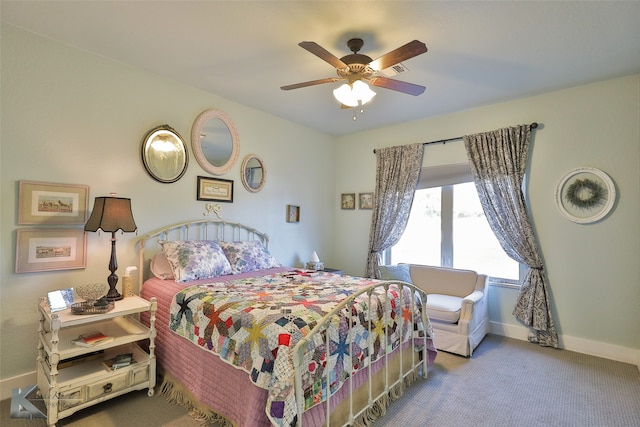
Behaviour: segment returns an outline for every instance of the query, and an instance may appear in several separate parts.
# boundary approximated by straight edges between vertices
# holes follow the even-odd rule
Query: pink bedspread
[[[256,387],[246,373],[222,361],[215,355],[197,348],[187,340],[175,334],[169,329],[170,319],[170,305],[174,295],[184,288],[195,284],[211,282],[209,279],[180,284],[173,281],[151,278],[145,282],[141,295],[144,299],[157,298],[158,308],[156,315],[156,325],[157,333],[155,353],[159,367],[181,381],[201,403],[208,406],[214,411],[240,426],[271,426],[264,409],[268,391]],[[287,271],[287,268],[275,268],[268,270],[229,276],[229,279],[252,277],[272,272]],[[211,368],[206,376],[193,370],[192,366],[204,366],[208,364]],[[194,351],[175,351],[186,347],[192,347]]]
[[[210,283],[211,279],[179,284],[173,281],[152,278],[145,282],[141,296],[147,299],[156,296],[158,303],[157,319],[156,358],[161,369],[178,379],[200,402],[239,426],[269,426],[271,423],[265,412],[265,403],[268,397],[267,391],[256,386],[249,375],[230,364],[224,362],[216,355],[195,347],[185,339],[175,334],[169,329],[170,319],[170,306],[174,295],[184,288],[199,284]],[[321,426],[325,419],[324,405],[318,405],[305,412],[303,416],[303,424],[310,426]],[[276,268],[267,270],[224,277],[229,280],[260,276],[291,270],[288,268]],[[208,366],[206,375],[200,370],[193,367]],[[435,352],[429,352],[430,358],[434,357]],[[188,352],[182,349],[192,347]],[[340,400],[340,392],[335,397]]]

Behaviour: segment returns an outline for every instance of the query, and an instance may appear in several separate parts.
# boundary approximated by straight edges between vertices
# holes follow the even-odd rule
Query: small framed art
[[[59,225],[84,224],[87,219],[89,187],[85,185],[63,184],[29,181],[19,181],[18,221],[18,225]]]
[[[39,229],[18,229],[16,241],[16,262],[15,273],[21,273],[86,268],[86,234],[84,229],[67,229],[57,228]]]
[[[233,187],[234,181],[223,179],[198,176],[197,179],[197,200],[225,202],[233,202]]]
[[[295,223],[299,222],[300,220],[300,207],[295,205],[287,205],[286,208],[286,222]]]
[[[351,210],[355,209],[355,193],[345,193],[341,194],[341,208]]]
[[[373,205],[373,194],[372,192],[368,192],[366,193],[359,193],[358,197],[359,203],[359,209],[372,209]]]

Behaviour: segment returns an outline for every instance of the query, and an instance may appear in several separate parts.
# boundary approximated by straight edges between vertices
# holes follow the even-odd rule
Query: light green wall
[[[41,38],[10,26],[2,25],[0,167],[0,381],[34,371],[38,298],[49,290],[106,279],[109,250],[108,236],[89,233],[87,269],[14,275],[16,225],[18,180],[88,184],[91,198],[113,192],[132,199],[135,218],[141,234],[171,222],[202,218],[204,203],[195,200],[196,175],[207,175],[192,158],[184,178],[173,184],[158,184],[145,173],[139,155],[141,139],[150,128],[167,123],[189,141],[192,121],[206,108],[219,108],[231,116],[239,131],[241,143],[240,161],[248,153],[260,154],[267,166],[267,184],[257,195],[245,191],[240,182],[240,162],[222,178],[235,180],[234,204],[223,204],[223,217],[268,231],[274,255],[284,264],[301,266],[315,249],[327,265],[361,275],[364,270],[371,211],[339,209],[339,193],[373,191],[375,175],[373,148],[428,141],[536,121],[542,125],[534,137],[529,189],[533,218],[548,269],[552,298],[559,330],[562,334],[638,349],[640,345],[640,234],[637,229],[640,212],[639,75],[623,78],[334,139],[326,135],[190,87]],[[564,173],[576,166],[596,166],[611,174],[620,195],[613,214],[598,224],[576,225],[562,218],[556,209],[553,197],[556,183]],[[491,287],[491,321],[517,324],[511,313],[516,291]],[[454,162],[463,155],[459,141],[442,146],[430,146],[425,161],[435,164]],[[135,234],[118,235],[119,274],[128,265],[136,265]],[[292,225],[285,221],[285,204],[301,205],[301,223]]]
[[[627,77],[573,88],[542,95],[350,135],[336,139],[336,193],[372,191],[375,179],[375,161],[374,148],[430,141],[487,131],[511,125],[538,122],[541,126],[534,133],[527,191],[533,222],[545,261],[550,285],[552,305],[560,334],[635,349],[640,348],[640,236],[638,221],[640,217],[640,74]],[[576,224],[562,217],[556,208],[554,196],[557,183],[570,169],[582,166],[596,167],[608,173],[615,183],[618,196],[613,212],[601,222],[586,225]],[[340,267],[353,274],[363,274],[369,233],[370,211],[343,211],[336,207],[335,255]],[[491,322],[520,325],[511,314],[517,293],[514,289],[490,287]],[[438,164],[455,163],[465,158],[462,140],[441,145],[429,145],[425,150],[425,163]]]
[[[17,225],[17,192],[19,180],[27,180],[90,185],[90,210],[94,197],[116,192],[120,197],[130,197],[140,235],[169,223],[202,218],[205,202],[196,200],[196,177],[209,175],[196,163],[190,148],[190,128],[197,115],[208,108],[217,108],[227,113],[237,126],[240,137],[240,158],[235,167],[221,178],[234,180],[234,202],[221,204],[223,218],[248,224],[270,234],[272,254],[283,264],[301,266],[315,250],[331,264],[333,214],[335,180],[332,138],[284,120],[221,98],[91,54],[62,45],[10,26],[2,25],[1,200],[0,246],[2,251],[0,297],[0,380],[33,371],[35,367],[38,298],[48,291],[76,284],[107,281],[110,244],[107,234],[88,233],[87,269],[42,273],[14,274],[15,229],[24,227]],[[149,129],[166,123],[178,131],[189,145],[190,161],[186,174],[175,184],[159,184],[145,172],[140,157],[141,140]],[[267,180],[264,189],[256,194],[245,191],[240,179],[241,158],[250,153],[260,155],[266,164]],[[122,275],[126,266],[137,265],[134,233],[117,236],[118,275]],[[300,205],[301,221],[295,224],[285,222],[286,204]]]

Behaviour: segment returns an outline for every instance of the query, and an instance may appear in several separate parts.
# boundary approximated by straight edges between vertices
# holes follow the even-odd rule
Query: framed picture
[[[287,205],[286,208],[286,222],[295,223],[299,222],[300,220],[300,207],[295,205]]]
[[[21,273],[86,268],[86,234],[84,229],[63,229],[59,228],[49,229],[37,229],[18,229],[16,241],[16,260],[15,273]]]
[[[373,194],[372,192],[369,192],[365,193],[359,193],[359,199],[358,197],[359,203],[359,209],[372,209],[373,205]]]
[[[28,181],[19,181],[18,221],[20,225],[83,224],[87,221],[89,187],[85,185],[63,184]]]
[[[233,202],[233,180],[222,179],[199,176],[197,178],[197,200],[227,202]]]
[[[351,210],[355,209],[355,193],[345,193],[341,194],[341,208],[344,209],[351,209]]]
[[[568,172],[560,181],[556,189],[555,200],[558,209],[563,216],[572,221],[581,224],[593,223],[602,219],[612,210],[616,197],[615,185],[609,176],[604,172],[598,169],[589,167],[579,167]]]

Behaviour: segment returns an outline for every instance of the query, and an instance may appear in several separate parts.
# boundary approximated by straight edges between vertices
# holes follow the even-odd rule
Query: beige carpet
[[[471,359],[440,352],[427,380],[420,380],[407,389],[401,399],[391,404],[385,417],[375,422],[373,427],[422,427],[433,426],[456,427],[460,426],[489,427],[507,426],[522,427],[552,426],[557,427],[640,427],[640,375],[636,366],[566,351],[543,348],[521,341],[490,335],[480,345]],[[59,422],[57,427],[129,427],[194,427],[204,425],[191,418],[182,407],[168,404],[161,396],[150,397],[143,391],[129,394],[81,411]],[[10,402],[6,400],[0,403],[0,427],[44,427],[47,423],[42,419],[12,419],[9,414]]]
[[[547,426],[562,427],[640,427],[640,374],[636,366],[568,351],[545,348],[525,342],[489,334],[469,359],[440,352],[427,380],[420,380],[405,391],[405,395],[388,408],[386,416],[374,423],[374,427],[400,426],[404,427],[453,426],[493,427],[498,426],[537,427]]]

